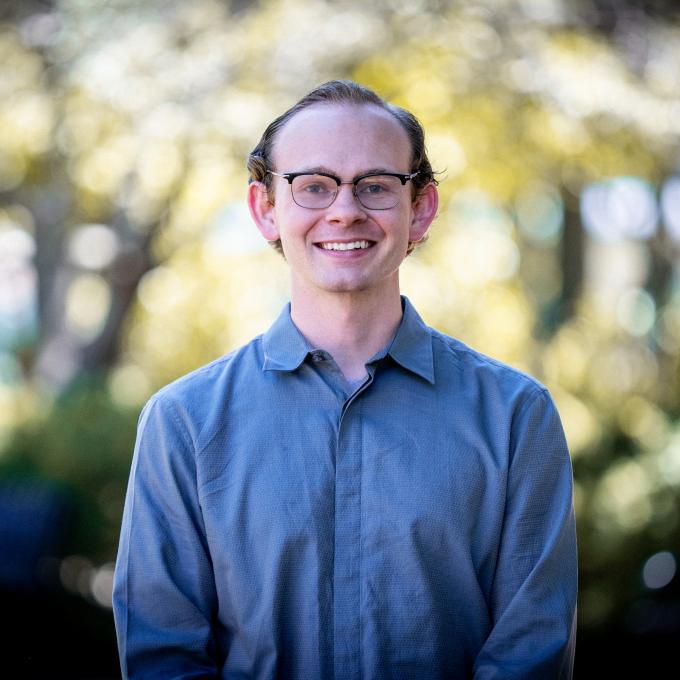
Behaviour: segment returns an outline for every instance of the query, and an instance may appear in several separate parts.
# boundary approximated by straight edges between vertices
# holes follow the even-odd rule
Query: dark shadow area
[[[0,599],[2,610],[0,637],[3,641],[3,677],[32,679],[107,680],[120,677],[111,609],[99,606],[79,593],[71,592],[64,587],[64,580],[77,590],[77,575],[64,556],[77,508],[70,495],[59,486],[35,480],[3,480],[0,484]]]
[[[2,629],[3,649],[3,677],[31,680],[113,680],[120,677],[113,622],[111,612],[88,602],[81,597],[69,593],[56,591],[50,592],[8,591],[2,590],[0,596],[3,606]]]
[[[577,644],[575,657],[574,680],[586,680],[606,678],[661,678],[674,676],[672,669],[677,665],[677,652],[678,636],[669,634],[648,636],[634,636],[621,634],[618,630],[605,634],[601,634],[590,637],[581,636]]]

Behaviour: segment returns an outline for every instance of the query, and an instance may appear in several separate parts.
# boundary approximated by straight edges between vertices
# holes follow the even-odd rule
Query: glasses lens
[[[398,203],[402,188],[402,184],[399,178],[387,175],[375,175],[361,179],[356,186],[356,194],[358,199],[363,206],[369,209],[385,209],[392,208]]]
[[[338,190],[338,186],[334,179],[321,175],[308,174],[296,176],[291,185],[291,188],[294,201],[301,207],[318,209],[329,207],[335,198]]]

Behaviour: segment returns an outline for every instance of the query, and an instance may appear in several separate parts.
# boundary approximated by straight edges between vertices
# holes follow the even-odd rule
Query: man
[[[424,237],[437,211],[437,189],[417,119],[353,82],[336,81],[320,86],[270,125],[250,158],[249,208],[260,233],[283,251],[291,272],[291,301],[267,334],[167,387],[152,398],[142,414],[127,499],[115,581],[114,606],[124,676],[132,678],[414,678],[568,678],[572,671],[576,585],[576,557],[570,462],[558,416],[546,390],[534,380],[426,326],[406,298],[400,297],[398,269],[408,252]]]

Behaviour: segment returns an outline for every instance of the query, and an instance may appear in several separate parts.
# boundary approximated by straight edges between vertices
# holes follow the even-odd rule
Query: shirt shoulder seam
[[[227,353],[177,378],[161,388],[155,393],[154,397],[165,396],[166,392],[171,392],[178,387],[185,383],[189,383],[199,378],[205,373],[213,369],[221,364],[227,363],[233,360],[234,356],[249,346],[256,344],[262,340],[262,335],[258,335],[246,344],[234,349]]]
[[[208,372],[232,361],[237,354],[260,342],[263,336],[260,334],[247,343],[180,377],[162,387],[150,397],[145,408],[150,408],[157,404],[165,408],[176,427],[186,446],[190,446],[195,463],[200,451],[200,432],[196,432],[194,437],[181,414],[184,401],[182,397],[181,388],[186,385],[190,385],[195,381],[199,380]]]
[[[431,336],[442,344],[444,348],[456,357],[456,355],[466,354],[480,362],[501,370],[505,373],[512,375],[519,379],[532,390],[529,394],[526,399],[536,398],[539,394],[548,394],[548,389],[538,379],[527,373],[519,369],[494,358],[484,354],[466,345],[462,342],[454,338],[445,335],[435,329],[430,329]]]

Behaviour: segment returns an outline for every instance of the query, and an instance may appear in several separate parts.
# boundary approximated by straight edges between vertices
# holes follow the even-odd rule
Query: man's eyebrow
[[[338,174],[333,170],[324,166],[315,166],[294,171],[294,174],[302,173],[307,174],[324,174],[331,175],[335,177]]]

